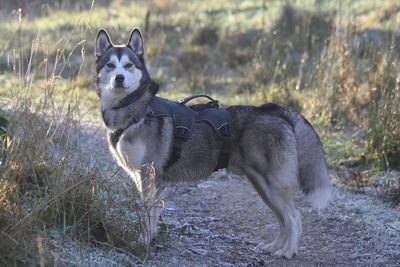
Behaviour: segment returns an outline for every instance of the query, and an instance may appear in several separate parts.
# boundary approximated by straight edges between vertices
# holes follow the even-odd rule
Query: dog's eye
[[[108,62],[107,67],[111,68],[115,68],[115,65],[113,63],[109,63]]]
[[[133,66],[134,65],[130,63],[126,63],[128,64],[124,64],[126,65],[123,67],[128,68],[129,68]]]

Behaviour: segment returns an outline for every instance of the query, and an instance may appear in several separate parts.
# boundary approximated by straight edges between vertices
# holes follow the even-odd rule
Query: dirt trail
[[[166,197],[166,207],[162,214],[163,223],[175,225],[176,229],[166,250],[157,250],[154,257],[167,265],[178,266],[274,266],[350,265],[391,265],[395,266],[400,264],[400,211],[383,206],[379,200],[363,195],[355,195],[334,189],[334,200],[326,211],[321,216],[311,209],[300,192],[296,193],[296,202],[302,216],[303,224],[303,232],[298,256],[290,260],[282,259],[263,253],[259,253],[256,247],[261,242],[271,242],[278,231],[278,225],[276,219],[247,181],[240,177],[228,178],[225,174],[199,184],[181,184],[173,186]],[[179,230],[185,223],[187,229],[183,234]],[[379,222],[376,226],[375,221]]]
[[[161,214],[162,231],[155,243],[152,257],[143,262],[145,266],[311,266],[315,265],[328,266],[349,266],[360,265],[383,266],[400,266],[400,208],[391,208],[372,196],[355,194],[334,188],[333,200],[323,214],[318,215],[306,202],[302,193],[295,192],[296,204],[301,213],[303,224],[303,231],[298,255],[289,260],[258,252],[257,244],[271,242],[278,232],[277,220],[244,177],[228,176],[223,172],[217,172],[209,179],[199,183],[185,183],[173,185],[166,191],[165,206]],[[106,153],[105,130],[97,126],[85,129],[96,134],[90,141],[102,153]],[[103,159],[109,156],[103,154]]]

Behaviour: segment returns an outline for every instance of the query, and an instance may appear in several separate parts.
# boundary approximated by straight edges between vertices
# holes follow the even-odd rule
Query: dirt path
[[[162,214],[163,222],[174,227],[170,231],[170,239],[166,249],[159,248],[151,263],[162,262],[166,265],[177,266],[271,266],[352,265],[391,265],[395,266],[400,264],[400,211],[383,206],[379,200],[363,195],[356,195],[335,190],[333,202],[321,216],[311,209],[300,192],[295,195],[303,219],[303,231],[299,254],[291,260],[283,259],[257,252],[256,246],[261,242],[270,242],[278,231],[277,221],[247,181],[240,177],[228,178],[225,174],[199,184],[180,184],[172,187],[166,198],[166,207]],[[186,231],[179,231],[186,224]]]
[[[162,231],[155,243],[152,257],[143,262],[145,266],[311,266],[315,265],[328,266],[349,266],[360,265],[383,266],[400,266],[400,208],[391,208],[378,199],[365,195],[359,195],[335,189],[332,203],[320,216],[306,203],[303,195],[297,191],[295,195],[297,206],[301,213],[303,224],[303,232],[298,255],[290,260],[284,259],[258,252],[257,245],[262,242],[271,242],[278,231],[278,225],[276,219],[245,178],[227,176],[223,171],[213,175],[209,180],[198,183],[172,185],[168,190],[165,199],[165,207],[162,211],[161,225]],[[91,139],[99,154],[106,153],[104,134],[104,128],[99,128],[97,124],[87,131],[97,134]],[[103,160],[109,156],[103,154]]]

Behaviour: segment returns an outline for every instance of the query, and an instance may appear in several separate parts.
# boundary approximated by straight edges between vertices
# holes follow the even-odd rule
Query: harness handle
[[[201,94],[197,94],[199,95],[193,95],[183,99],[177,100],[176,102],[180,104],[184,105],[188,102],[196,98],[203,97],[207,98],[213,102],[217,102],[219,101],[215,100],[209,96],[207,95]]]

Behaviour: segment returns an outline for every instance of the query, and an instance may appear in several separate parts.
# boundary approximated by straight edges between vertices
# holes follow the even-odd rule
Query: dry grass
[[[8,120],[0,136],[0,240],[0,265],[15,266],[22,264],[44,265],[61,264],[78,264],[81,259],[74,261],[70,255],[62,255],[62,247],[66,244],[73,244],[75,239],[89,247],[103,246],[109,251],[135,251],[140,254],[142,249],[136,247],[140,228],[137,199],[138,195],[132,181],[120,177],[108,166],[89,156],[90,151],[83,151],[78,139],[79,127],[79,106],[77,86],[80,80],[82,65],[85,61],[84,42],[80,42],[81,50],[81,62],[74,80],[64,85],[60,94],[59,86],[61,74],[69,63],[68,52],[64,50],[69,40],[61,44],[54,61],[49,58],[42,59],[41,64],[34,64],[38,61],[36,51],[39,38],[33,41],[30,59],[25,66],[21,52],[14,69],[18,70],[13,88],[13,93],[19,92],[12,101],[1,110],[1,116]],[[117,261],[124,264],[131,264],[137,260],[136,256],[130,255]],[[88,29],[83,27],[82,34],[86,34]],[[22,52],[22,43],[18,48]]]

